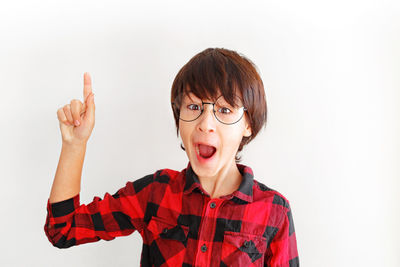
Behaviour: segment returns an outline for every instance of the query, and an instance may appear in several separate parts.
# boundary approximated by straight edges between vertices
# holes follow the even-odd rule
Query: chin
[[[211,176],[215,176],[218,171],[218,160],[216,159],[212,159],[206,160],[199,158],[195,152],[193,156],[190,160],[190,163],[192,167],[192,168],[197,175],[198,176],[207,177]]]

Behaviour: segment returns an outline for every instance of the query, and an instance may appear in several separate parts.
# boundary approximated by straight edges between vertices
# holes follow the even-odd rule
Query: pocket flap
[[[228,232],[226,231],[224,235],[224,242],[230,243],[232,245],[242,251],[248,253],[257,253],[255,254],[261,253],[261,254],[265,252],[266,248],[266,238],[262,236],[255,235],[235,232]]]
[[[153,216],[149,222],[148,227],[149,230],[154,234],[154,238],[173,239],[171,240],[185,241],[187,238],[189,230],[189,226],[182,225],[175,223],[171,223],[165,220],[158,217]]]

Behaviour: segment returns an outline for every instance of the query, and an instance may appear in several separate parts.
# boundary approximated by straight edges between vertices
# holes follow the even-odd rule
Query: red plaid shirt
[[[69,199],[55,203],[47,202],[47,216],[44,228],[47,237],[54,246],[62,248],[100,240],[111,240],[118,236],[128,235],[137,230],[144,238],[140,266],[261,266],[288,267],[299,266],[295,232],[291,211],[288,200],[276,191],[269,188],[254,179],[252,169],[240,164],[236,164],[243,177],[239,189],[230,195],[213,199],[205,192],[190,164],[180,172],[168,169],[159,170],[152,174],[132,182],[127,182],[125,186],[112,195],[106,193],[103,198],[95,197],[91,203],[84,205],[79,203],[79,194]]]

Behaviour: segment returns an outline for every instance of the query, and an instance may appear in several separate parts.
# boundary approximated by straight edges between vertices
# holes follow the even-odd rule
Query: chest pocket
[[[160,251],[167,250],[181,250],[186,248],[188,234],[189,232],[189,226],[183,225],[176,223],[172,223],[161,218],[153,216],[149,222],[147,229],[152,233],[153,237],[153,244],[155,241]],[[169,246],[176,246],[172,247]]]
[[[264,258],[266,249],[266,245],[267,241],[265,237],[249,234],[235,232],[231,232],[225,231],[224,238],[222,245],[221,265],[222,267],[222,263],[228,266],[264,266]]]
[[[158,217],[153,216],[148,223],[147,228],[152,236],[148,249],[149,265],[154,266],[181,266],[184,260],[185,253],[189,231],[189,227],[184,225],[179,224],[175,221],[171,221]]]

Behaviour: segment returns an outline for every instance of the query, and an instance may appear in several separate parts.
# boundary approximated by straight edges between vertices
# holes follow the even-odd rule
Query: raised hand
[[[83,104],[80,100],[76,99],[71,100],[70,104],[66,104],[64,107],[57,109],[57,115],[59,122],[62,135],[62,139],[63,143],[68,144],[86,144],[89,138],[94,127],[95,121],[95,112],[94,95],[92,91],[92,87],[91,78],[88,73],[84,73]]]

